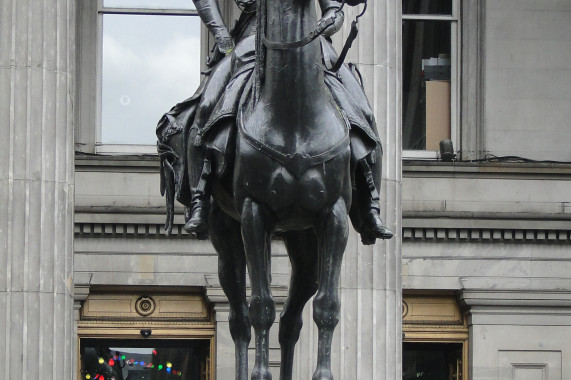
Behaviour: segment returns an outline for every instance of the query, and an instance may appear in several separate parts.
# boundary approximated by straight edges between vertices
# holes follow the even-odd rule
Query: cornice
[[[172,231],[171,236],[167,237],[164,226],[164,224],[146,223],[100,223],[76,222],[74,228],[74,233],[75,237],[90,238],[125,238],[129,237],[144,238],[167,238],[171,239],[175,238],[194,239],[196,238],[184,230],[184,224],[174,224]]]
[[[492,162],[454,162],[450,163],[437,161],[426,161],[403,160],[403,178],[426,177],[455,178],[504,178],[537,179],[564,179],[568,180],[571,176],[571,163],[540,163],[542,162],[528,163]]]
[[[442,227],[409,226],[402,229],[402,241],[407,242],[429,242],[442,243],[447,241],[460,242],[491,242],[553,244],[571,244],[571,230],[544,229],[490,228]],[[163,224],[151,223],[102,223],[76,222],[74,230],[75,237],[82,238],[167,238]],[[174,224],[170,239],[195,239],[185,231],[182,224]]]
[[[452,227],[433,228],[427,227],[404,227],[402,230],[402,238],[404,242],[430,241],[435,242],[453,241],[458,242],[494,242],[519,243],[556,244],[567,244],[571,243],[571,230],[535,229],[494,228],[474,228]]]

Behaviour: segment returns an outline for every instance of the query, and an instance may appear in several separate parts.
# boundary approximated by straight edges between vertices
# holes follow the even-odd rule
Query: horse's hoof
[[[317,369],[314,373],[312,379],[313,380],[334,380],[331,370],[327,369]]]
[[[252,373],[251,380],[272,380],[272,375],[269,369],[255,368],[254,369]]]

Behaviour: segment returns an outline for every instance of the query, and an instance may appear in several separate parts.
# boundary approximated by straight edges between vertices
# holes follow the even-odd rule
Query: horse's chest
[[[267,184],[269,205],[277,211],[281,209],[292,207],[298,207],[304,210],[311,211],[315,211],[321,209],[326,202],[329,195],[326,188],[324,174],[321,168],[309,168],[298,180],[286,169],[280,164],[280,168],[276,170],[269,176]]]
[[[240,175],[238,187],[242,187],[246,195],[264,203],[274,212],[287,214],[296,212],[296,210],[304,212],[316,212],[320,210],[327,204],[335,200],[340,196],[343,178],[339,178],[345,160],[341,157],[310,167],[297,177],[282,164],[257,152],[252,155],[246,154],[240,166]]]

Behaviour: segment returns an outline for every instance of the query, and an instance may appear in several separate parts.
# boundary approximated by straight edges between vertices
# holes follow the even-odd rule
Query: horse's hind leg
[[[291,380],[295,346],[299,338],[302,325],[302,314],[304,306],[317,290],[317,239],[313,230],[305,230],[303,231],[296,231],[287,233],[284,238],[285,243],[289,256],[292,268],[292,272],[290,284],[289,295],[280,318],[279,333],[279,341],[281,348],[281,365],[280,380]]]
[[[325,213],[317,226],[319,263],[319,281],[317,294],[313,301],[314,311],[314,320],[319,330],[317,368],[313,375],[313,380],[333,380],[331,369],[331,345],[334,330],[339,320],[340,304],[338,293],[338,287],[343,254],[347,244],[348,234],[347,208],[344,200],[340,198],[329,212]]]
[[[272,296],[270,286],[270,251],[271,233],[273,228],[272,218],[260,204],[254,202],[250,197],[244,201],[241,216],[242,237],[246,254],[251,286],[251,294],[249,312],[250,318],[256,334],[256,354],[255,364],[252,374],[252,380],[271,380],[272,376],[269,367],[269,330],[275,319],[275,302]]]
[[[210,220],[210,234],[212,242],[218,254],[218,269],[220,283],[230,303],[229,324],[231,335],[235,345],[235,362],[236,380],[248,380],[248,347],[251,337],[251,328],[246,297],[246,280],[245,275],[246,263],[239,223],[233,220],[216,206],[214,206]]]

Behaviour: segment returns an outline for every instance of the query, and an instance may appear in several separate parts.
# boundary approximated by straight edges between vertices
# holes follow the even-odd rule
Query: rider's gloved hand
[[[333,19],[333,24],[326,28],[324,32],[323,31],[323,36],[329,37],[338,32],[341,28],[343,24],[344,20],[344,15],[343,11],[337,12],[338,8],[337,7],[333,7],[326,10],[322,17],[318,22],[318,27],[323,24],[327,22],[331,19]]]
[[[216,33],[215,38],[216,43],[218,51],[224,55],[227,55],[234,47],[234,42],[227,29],[225,28],[220,28],[220,30]]]
[[[234,46],[234,42],[232,38],[228,32],[226,28],[220,28],[215,35],[215,39],[216,43],[215,48],[212,55],[208,57],[206,62],[208,67],[212,67],[216,65],[223,58],[233,50]]]

